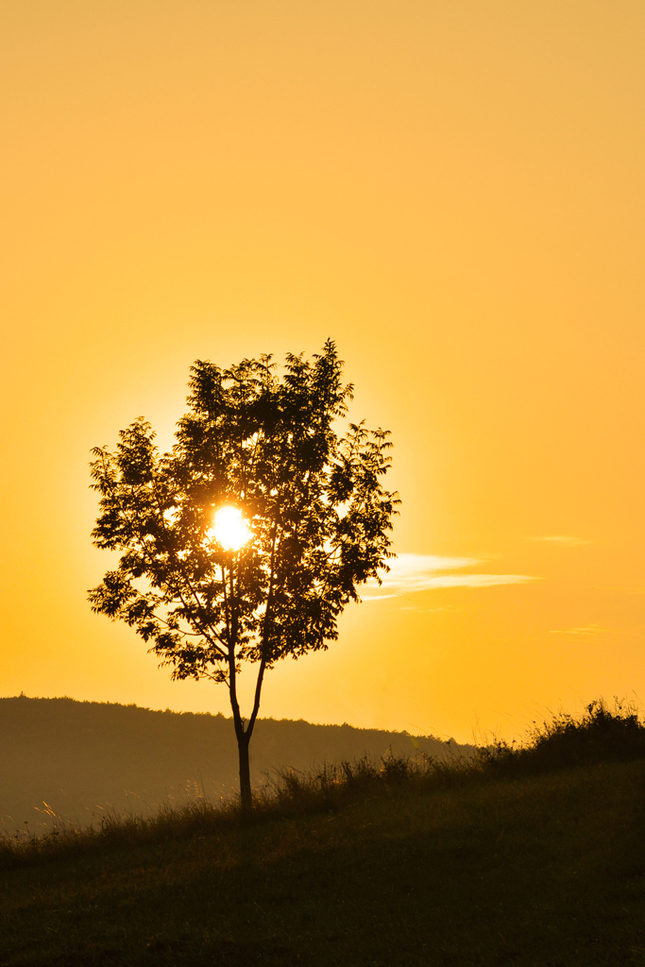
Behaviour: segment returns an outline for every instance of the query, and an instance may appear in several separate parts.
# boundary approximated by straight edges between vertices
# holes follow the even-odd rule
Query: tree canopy
[[[88,596],[93,610],[132,626],[177,679],[208,678],[228,686],[240,756],[242,803],[249,808],[248,745],[259,708],[264,673],[282,658],[325,648],[338,636],[337,619],[349,601],[359,601],[358,586],[388,570],[393,515],[399,502],[397,494],[384,489],[382,479],[390,465],[388,432],[349,422],[342,437],[336,428],[345,418],[353,387],[342,383],[342,361],[331,339],[311,361],[289,353],[281,375],[271,356],[247,359],[226,369],[200,359],[191,367],[187,413],[179,421],[172,451],[159,453],[150,424],[141,417],[120,433],[116,452],[96,447],[91,465],[92,485],[100,495],[100,513],[91,537],[97,547],[122,553],[118,564]],[[257,664],[255,697],[248,719],[241,716],[236,683],[243,661]],[[224,507],[236,512],[249,537],[231,545],[218,531],[213,516]]]

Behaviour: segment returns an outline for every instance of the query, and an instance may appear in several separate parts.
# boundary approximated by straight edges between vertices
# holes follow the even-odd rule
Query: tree
[[[342,438],[335,428],[346,415],[353,386],[341,384],[342,366],[333,340],[311,362],[289,353],[281,378],[271,356],[245,360],[227,370],[200,359],[191,367],[187,413],[177,424],[176,443],[168,454],[157,451],[151,426],[141,416],[120,433],[116,452],[95,447],[91,464],[92,486],[100,495],[100,513],[91,537],[98,548],[121,552],[119,562],[89,594],[92,610],[133,626],[176,679],[203,678],[227,684],[239,754],[241,807],[246,812],[252,808],[248,747],[258,713],[264,674],[280,659],[326,648],[338,636],[337,619],[349,601],[360,601],[356,587],[388,570],[387,559],[392,557],[390,533],[399,495],[384,489],[381,479],[390,466],[388,432],[350,423]],[[243,717],[238,700],[238,681],[243,661],[257,666],[253,704],[248,718]],[[235,534],[221,524],[222,511],[233,522]]]

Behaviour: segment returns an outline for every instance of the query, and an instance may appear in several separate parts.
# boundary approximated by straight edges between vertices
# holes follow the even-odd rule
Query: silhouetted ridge
[[[21,696],[0,699],[0,828],[13,829],[27,821],[34,830],[50,823],[44,803],[61,819],[88,823],[108,810],[149,814],[168,801],[179,804],[199,794],[215,799],[237,793],[237,755],[231,721],[221,714],[156,711],[132,705],[75,701],[69,698],[40,699]],[[395,756],[422,752],[443,760],[458,751],[470,754],[473,748],[428,737],[341,725],[314,725],[305,721],[258,719],[251,759],[253,781],[260,785],[265,774],[283,766],[306,771],[317,765],[367,756],[377,760],[390,749]]]

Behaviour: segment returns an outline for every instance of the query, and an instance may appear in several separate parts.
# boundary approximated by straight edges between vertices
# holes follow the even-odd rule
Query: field
[[[321,774],[316,781],[285,775],[272,801],[260,802],[255,819],[242,824],[233,811],[219,814],[200,803],[180,816],[162,815],[154,822],[118,822],[90,835],[61,831],[45,843],[5,844],[0,877],[0,963],[4,965],[217,965],[221,967],[252,965],[327,967],[490,965],[531,965],[535,966],[645,965],[645,756],[604,755],[588,741],[596,761],[547,767],[547,759],[498,748],[475,768],[423,770],[392,759],[378,770],[359,764]],[[557,743],[567,729],[554,729],[541,746]],[[567,748],[575,748],[581,730],[572,728]]]

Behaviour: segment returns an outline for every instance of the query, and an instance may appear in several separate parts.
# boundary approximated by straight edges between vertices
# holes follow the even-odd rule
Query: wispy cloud
[[[582,627],[577,627],[566,629],[558,629],[549,631],[552,634],[559,634],[573,636],[594,636],[608,631],[609,630],[594,624]]]
[[[559,535],[553,535],[547,536],[532,537],[531,540],[550,543],[562,546],[572,547],[590,544],[591,542],[587,540],[573,536]]]
[[[365,600],[379,600],[438,588],[457,587],[486,587],[533,582],[540,579],[529,575],[476,573],[460,574],[442,573],[447,571],[451,571],[474,567],[483,563],[480,559],[467,557],[457,558],[427,555],[401,554],[390,563],[391,570],[384,578],[380,587],[374,582],[367,585]]]
[[[420,605],[406,605],[408,604],[399,606],[401,611],[407,611],[421,613],[455,612],[457,609],[452,605],[436,607],[427,607]],[[381,600],[378,598],[373,598],[370,600]],[[388,595],[388,597],[392,597],[392,595]]]

